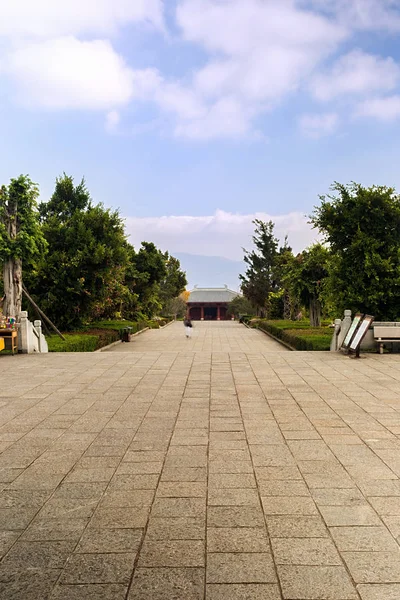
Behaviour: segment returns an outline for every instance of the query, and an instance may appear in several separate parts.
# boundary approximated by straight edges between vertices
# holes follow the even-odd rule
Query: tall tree
[[[287,236],[286,235],[283,246],[280,247],[275,262],[275,280],[277,285],[281,288],[283,307],[283,318],[287,320],[293,319],[296,309],[296,302],[294,297],[284,279],[285,268],[293,260],[293,254],[292,249],[289,245]]]
[[[120,307],[121,298],[126,292],[124,283],[125,271],[128,258],[127,246],[123,223],[117,211],[106,210],[101,204],[94,206],[83,180],[76,187],[72,178],[65,175],[57,179],[54,193],[49,202],[41,205],[40,209],[43,231],[49,247],[49,254],[47,260],[41,262],[35,272],[30,275],[30,287],[38,302],[46,313],[62,328],[71,329],[95,318],[112,316]]]
[[[331,265],[329,286],[331,298],[339,316],[344,309],[373,314],[378,320],[397,320],[400,315],[400,199],[393,188],[378,186],[367,188],[355,183],[348,185],[336,183],[331,187],[333,194],[321,197],[321,205],[315,209],[311,219],[312,224],[320,230],[331,249],[333,256]]]
[[[322,244],[315,244],[301,253],[287,261],[283,269],[283,279],[285,286],[289,291],[293,298],[298,298],[299,303],[309,308],[310,324],[313,328],[321,326],[321,311],[324,295],[324,284],[328,276],[328,268],[329,252]]]
[[[166,267],[164,254],[151,242],[142,242],[141,246],[138,252],[134,252],[131,256],[130,278],[129,285],[138,296],[139,307],[146,317],[150,317],[160,312],[162,307],[160,296],[160,285],[166,276]]]
[[[246,298],[256,307],[259,314],[263,317],[268,313],[269,294],[275,289],[275,271],[276,259],[278,248],[278,241],[274,235],[274,225],[273,221],[265,222],[257,219],[252,222],[255,226],[255,231],[253,237],[254,250],[250,251],[244,250],[245,254],[244,261],[248,266],[245,274],[240,276],[242,291]]]
[[[21,311],[22,297],[22,272],[23,262],[27,265],[38,256],[46,254],[46,243],[41,230],[37,205],[37,201],[39,194],[38,186],[32,182],[28,176],[22,176],[11,180],[9,186],[2,186],[0,190],[0,261],[3,265],[3,280],[4,290],[3,311],[5,315],[18,317]]]
[[[186,273],[181,268],[180,261],[167,252],[164,253],[165,267],[166,270],[164,278],[160,281],[160,298],[162,305],[163,311],[165,311],[171,300],[176,299],[185,289],[187,282]]]

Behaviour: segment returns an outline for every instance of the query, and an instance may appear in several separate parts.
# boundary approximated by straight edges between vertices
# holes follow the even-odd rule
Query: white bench
[[[383,346],[385,342],[387,343],[400,342],[400,326],[376,326],[373,328],[374,334],[374,340],[378,343],[379,347],[379,353],[383,355]]]

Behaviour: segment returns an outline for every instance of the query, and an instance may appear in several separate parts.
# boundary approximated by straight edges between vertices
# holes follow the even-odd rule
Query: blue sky
[[[275,219],[278,236],[287,234],[296,251],[315,240],[305,217],[334,180],[399,186],[400,125],[400,0],[87,0],[58,4],[51,0],[21,1],[0,3],[0,182],[25,172],[40,184],[43,200],[51,194],[55,177],[64,171],[78,179],[84,175],[94,200],[120,209],[135,245],[148,239],[173,252],[240,261],[243,246],[250,246],[253,217]],[[190,283],[198,283],[195,272],[189,272]]]

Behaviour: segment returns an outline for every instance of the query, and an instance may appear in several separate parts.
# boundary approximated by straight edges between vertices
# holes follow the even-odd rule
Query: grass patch
[[[103,321],[97,321],[88,325],[81,330],[64,334],[66,341],[54,335],[46,338],[50,352],[93,352],[110,344],[120,339],[123,329],[127,327],[131,328],[132,335],[151,325],[145,321],[140,322],[125,320],[105,320]],[[166,320],[154,321],[158,328],[161,325],[166,324]]]
[[[92,352],[98,349],[98,345],[99,339],[97,335],[91,335],[84,333],[65,333],[64,335],[66,339],[65,341],[58,337],[54,336],[48,337],[47,340],[49,352]]]
[[[301,321],[297,322],[289,321],[269,321],[260,319],[252,322],[253,326],[272,334],[277,338],[288,344],[294,349],[302,351],[329,351],[333,332],[333,328],[326,327],[312,328],[307,321]],[[323,323],[329,324],[329,320]]]
[[[99,329],[97,330],[111,330],[115,331],[119,333],[123,329],[127,327],[132,328],[132,333],[136,333],[141,330],[148,326],[147,321],[140,321],[140,322],[125,320],[106,320],[102,321],[97,321],[88,325],[85,330]]]
[[[114,342],[119,339],[119,332],[112,329],[97,329],[91,328],[84,331],[73,332],[64,334],[66,341],[54,335],[46,338],[48,344],[49,352],[93,352]]]

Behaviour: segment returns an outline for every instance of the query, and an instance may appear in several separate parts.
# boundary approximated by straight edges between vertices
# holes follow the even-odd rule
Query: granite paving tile
[[[205,322],[196,324],[192,340],[185,340],[181,323],[144,333],[131,344],[121,344],[106,352],[94,353],[11,357],[16,376],[0,391],[0,490],[0,597],[15,600],[288,600],[392,600],[399,597],[400,490],[400,358],[395,354],[380,356],[371,354],[358,363],[335,353],[290,352],[259,331],[248,329],[234,322]]]
[[[207,583],[275,583],[277,580],[271,553],[211,553],[208,555],[207,570]]]
[[[358,595],[356,589],[343,566],[295,566],[283,565],[278,567],[278,574],[282,589],[284,598],[289,600],[358,600]]]
[[[128,596],[128,600],[204,600],[204,570],[200,568],[138,568],[135,573],[131,588]]]
[[[206,600],[281,600],[281,595],[278,585],[274,584],[207,584]]]
[[[112,583],[129,584],[130,579],[132,572],[132,568],[135,555],[131,553],[97,553],[89,554],[75,554],[71,556],[64,570],[60,580],[60,584],[101,583]]]

